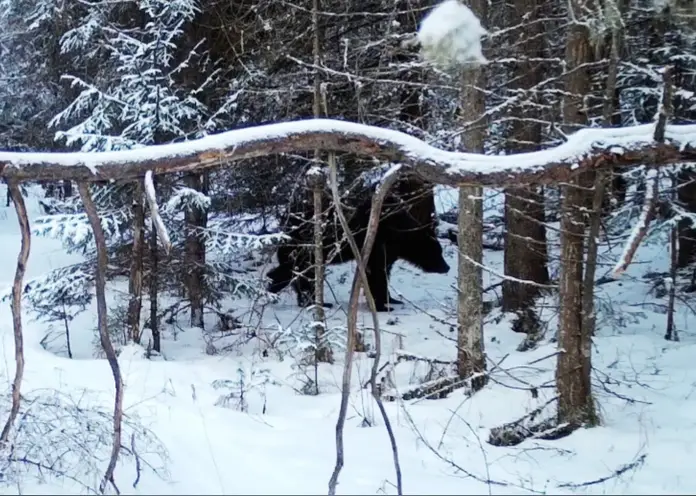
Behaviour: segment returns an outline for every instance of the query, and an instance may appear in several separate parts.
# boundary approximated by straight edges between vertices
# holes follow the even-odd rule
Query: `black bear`
[[[388,280],[392,267],[397,260],[402,259],[429,273],[447,273],[449,269],[436,234],[436,221],[434,197],[432,187],[417,177],[411,176],[399,180],[385,200],[372,252],[366,264],[368,283],[378,311],[389,311],[391,305],[403,303],[389,296]],[[312,261],[313,224],[311,208],[303,208],[301,212],[287,216],[287,233],[292,242],[280,246],[277,253],[279,265],[266,275],[271,281],[268,292],[277,293],[292,283],[297,295],[298,305],[302,307],[312,305],[314,298],[314,279]],[[329,207],[328,219],[324,232],[324,260],[329,264],[338,264],[354,260],[354,256],[337,219],[332,218],[333,209]],[[360,250],[365,240],[372,199],[371,195],[357,202],[353,213],[349,217],[349,227]]]

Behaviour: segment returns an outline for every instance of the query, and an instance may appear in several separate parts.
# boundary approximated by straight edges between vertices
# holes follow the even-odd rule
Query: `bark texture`
[[[529,185],[524,187],[512,187],[505,190],[505,207],[504,264],[505,274],[516,279],[536,282],[543,285],[548,283],[546,236],[543,194],[538,186]],[[541,67],[538,62],[529,62],[532,57],[543,57],[543,38],[540,32],[542,23],[536,22],[540,15],[540,0],[513,0],[507,16],[514,27],[510,34],[510,41],[515,47],[520,56],[513,69],[511,84],[513,90],[522,91],[535,87],[541,80]],[[533,105],[519,105],[513,109],[515,119],[511,123],[507,149],[511,153],[537,151],[541,140],[541,117]],[[502,287],[502,310],[510,312],[528,308],[539,293],[541,287],[511,279],[504,279]],[[521,23],[522,18],[527,22]]]
[[[593,425],[598,422],[591,390],[591,336],[583,330],[583,262],[585,219],[581,209],[588,205],[589,196],[586,188],[592,185],[593,178],[583,173],[563,187],[561,226],[561,262],[559,288],[560,312],[559,319],[558,340],[560,351],[556,372],[557,388],[559,396],[558,411],[558,422],[572,426]],[[583,98],[590,93],[590,75],[586,66],[592,59],[589,29],[580,22],[574,22],[569,29],[566,42],[566,95],[564,99],[564,119],[568,130],[587,124],[587,116]],[[573,0],[570,5],[572,18],[580,20],[591,6],[582,0]]]
[[[479,390],[487,383],[484,374],[486,368],[483,335],[482,290],[482,278],[483,212],[482,205],[483,187],[476,185],[463,185],[459,189],[458,245],[459,250],[458,273],[458,346],[457,367],[459,376],[463,378],[472,378],[472,390]],[[464,69],[462,76],[461,105],[461,114],[472,120],[484,114],[485,110],[485,71],[481,66]],[[464,133],[463,144],[467,151],[483,153],[486,125],[479,125]],[[474,0],[471,4],[471,9],[485,23],[488,5],[486,0]]]

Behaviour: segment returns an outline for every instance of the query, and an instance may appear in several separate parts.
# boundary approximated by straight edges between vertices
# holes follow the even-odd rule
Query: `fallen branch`
[[[654,217],[658,195],[658,171],[654,169],[650,169],[647,174],[645,196],[643,207],[640,216],[625,245],[622,255],[612,271],[611,276],[615,279],[620,277],[629,266],[633,259],[641,242],[647,234],[650,223]]]
[[[403,361],[419,361],[426,362],[430,364],[447,365],[452,366],[456,365],[456,361],[442,360],[419,355],[399,349],[393,352],[396,358],[396,362],[397,364]],[[373,352],[368,352],[368,358],[375,358],[376,354]]]
[[[399,392],[396,391],[385,393],[384,397],[388,401],[395,401],[400,398],[405,401],[422,398],[429,399],[442,399],[446,397],[455,390],[469,386],[472,380],[480,376],[480,374],[476,374],[463,380],[457,375],[447,376],[428,381]]]
[[[385,362],[377,371],[375,375],[370,377],[363,387],[366,388],[368,384],[376,384],[379,379],[381,391],[385,390],[383,384],[387,377],[382,372],[390,372],[403,361],[410,362],[424,362],[430,365],[431,369],[436,365],[442,365],[452,367],[456,367],[456,362],[436,359],[414,354],[403,350],[398,349],[393,352],[394,359]],[[377,354],[373,351],[369,351],[366,357],[376,359],[374,363],[378,363]],[[389,396],[388,401],[393,401],[395,398],[394,392]]]
[[[515,446],[529,439],[554,440],[560,439],[569,435],[579,427],[575,424],[567,422],[559,423],[555,413],[548,416],[537,422],[533,421],[542,414],[545,409],[553,403],[557,402],[559,396],[555,396],[542,405],[536,408],[519,419],[491,429],[489,436],[488,443],[494,446],[502,446],[506,447]]]
[[[629,471],[634,470],[641,466],[644,462],[648,454],[643,454],[632,462],[622,466],[610,475],[593,480],[581,483],[566,483],[560,484],[556,487],[563,488],[580,488],[603,483],[609,480],[616,478]]]
[[[113,419],[113,431],[112,450],[109,462],[99,487],[100,493],[104,494],[108,483],[118,492],[114,479],[114,473],[121,446],[121,436],[123,416],[123,383],[116,353],[108,333],[107,322],[107,309],[105,292],[106,278],[107,255],[105,238],[96,206],[89,190],[89,184],[81,181],[78,185],[79,192],[94,235],[97,252],[97,259],[95,285],[96,291],[98,328],[101,344],[112,371],[115,388]]]
[[[650,169],[647,174],[644,204],[637,224],[630,235],[620,259],[611,274],[614,279],[620,277],[630,264],[640,244],[647,233],[649,225],[654,216],[658,198],[658,172],[654,169]],[[673,67],[669,66],[663,68],[661,72],[663,81],[661,101],[658,110],[653,135],[654,143],[664,143],[667,138],[668,120],[672,113],[673,83],[672,79]]]
[[[159,236],[166,253],[169,253],[171,246],[171,241],[163,221],[161,217],[156,199],[156,193],[152,171],[147,171],[144,180],[144,189],[150,212],[151,219]]]
[[[15,352],[15,374],[12,386],[12,404],[8,418],[0,435],[0,443],[4,444],[8,442],[10,433],[19,412],[21,397],[21,388],[24,372],[24,357],[21,309],[23,282],[31,247],[31,232],[25,203],[19,185],[13,181],[8,181],[8,189],[11,200],[14,204],[21,232],[21,248],[18,256],[15,275],[12,290],[11,310],[12,314]]]
[[[578,173],[588,169],[628,166],[650,163],[656,166],[696,161],[696,125],[666,125],[664,135],[665,143],[655,142],[653,124],[619,128],[588,128],[571,135],[565,143],[553,149],[503,156],[490,156],[441,150],[405,133],[357,123],[328,119],[310,119],[251,127],[226,132],[192,141],[113,152],[46,153],[0,152],[0,178],[19,182],[69,180],[85,182],[142,178],[149,171],[158,174],[210,169],[233,161],[282,153],[295,153],[320,149],[327,151],[346,152],[402,164],[411,168],[426,180],[445,185],[476,184],[484,186],[504,186],[525,183],[543,184],[565,182]]]

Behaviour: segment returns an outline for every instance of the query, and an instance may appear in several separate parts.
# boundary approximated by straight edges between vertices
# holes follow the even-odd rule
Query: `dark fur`
[[[389,311],[388,305],[402,303],[390,297],[388,291],[388,280],[392,267],[397,260],[402,259],[429,273],[447,273],[450,267],[443,258],[442,249],[436,235],[435,207],[432,187],[414,176],[399,181],[385,201],[373,249],[366,265],[369,285],[378,311]],[[313,237],[312,213],[306,204],[303,213],[289,216],[287,233],[293,241],[278,248],[279,265],[266,275],[272,280],[267,291],[277,293],[292,283],[297,294],[299,307],[311,305],[314,299],[314,277],[312,263],[313,255],[311,246]],[[333,215],[333,209],[329,207],[329,217],[324,234],[324,260],[331,264],[338,264],[354,260],[353,252],[344,237],[338,221]],[[348,214],[350,229],[360,250],[364,243],[371,205],[371,197],[358,202],[352,215]]]

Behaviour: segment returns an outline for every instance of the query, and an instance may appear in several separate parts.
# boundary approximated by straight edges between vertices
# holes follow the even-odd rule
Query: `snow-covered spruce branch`
[[[224,254],[239,252],[245,252],[255,250],[260,250],[266,247],[276,245],[290,238],[285,233],[277,233],[261,235],[235,233],[207,228],[196,228],[196,231],[204,237],[207,249]]]
[[[60,240],[69,251],[84,249],[86,245],[93,246],[94,240],[87,214],[83,213],[59,214],[44,216],[34,219],[32,227],[32,234],[41,237],[47,237]],[[100,223],[108,241],[129,236],[128,227],[132,219],[132,211],[128,208],[121,208],[116,210],[99,210]]]
[[[281,153],[294,153],[318,149],[340,152],[349,152],[404,164],[426,179],[444,185],[477,184],[488,186],[504,186],[508,184],[562,182],[581,170],[646,163],[664,165],[696,160],[696,125],[666,125],[665,143],[655,141],[653,124],[621,128],[583,129],[570,136],[564,144],[548,150],[504,156],[493,156],[445,151],[402,132],[362,124],[330,119],[311,119],[244,128],[185,142],[114,152],[37,153],[0,152],[0,178],[18,181],[68,179],[78,181],[89,181],[138,178],[153,170],[163,173],[199,170],[216,167],[222,163]]]

